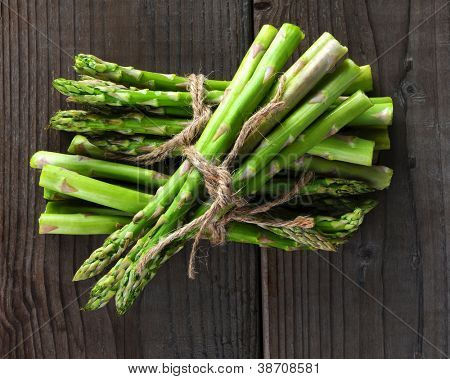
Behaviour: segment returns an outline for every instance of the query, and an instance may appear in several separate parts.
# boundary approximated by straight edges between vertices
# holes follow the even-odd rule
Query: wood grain
[[[367,219],[360,232],[336,255],[306,253],[296,255],[269,250],[262,256],[264,356],[275,358],[329,358],[386,358],[443,357],[448,354],[449,317],[448,310],[448,204],[448,108],[448,72],[449,8],[445,8],[433,18],[432,13],[444,5],[445,1],[369,1],[274,1],[254,2],[256,30],[261,24],[289,20],[304,26],[306,34],[315,38],[323,31],[330,31],[342,42],[348,45],[350,55],[358,64],[371,63],[376,77],[376,93],[394,97],[396,113],[391,135],[394,149],[381,157],[382,162],[394,168],[395,174],[391,188],[379,197],[381,204]]]
[[[201,273],[196,281],[187,280],[186,252],[179,255],[163,268],[132,312],[124,318],[117,317],[112,307],[93,313],[80,313],[79,308],[86,298],[85,293],[93,282],[74,285],[71,280],[74,270],[100,242],[102,238],[37,236],[37,218],[43,207],[36,173],[28,168],[28,158],[38,148],[64,152],[71,136],[44,130],[50,114],[62,107],[69,107],[51,86],[51,80],[57,76],[73,77],[72,56],[77,52],[90,52],[110,60],[166,72],[203,72],[218,77],[231,77],[251,40],[251,4],[245,1],[87,1],[11,1],[1,2],[1,79],[2,135],[5,148],[1,150],[2,157],[1,206],[2,244],[0,258],[0,355],[11,357],[109,357],[166,357],[257,357],[260,352],[260,313],[259,260],[256,249],[230,244],[227,248],[209,249],[207,264],[200,267]]]

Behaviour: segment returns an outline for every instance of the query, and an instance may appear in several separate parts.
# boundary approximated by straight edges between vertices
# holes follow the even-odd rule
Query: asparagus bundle
[[[271,36],[270,41],[266,41],[267,51],[262,54],[262,45],[258,40],[264,36],[260,34],[250,49],[229,86],[227,94],[215,112],[195,145],[197,149],[205,158],[212,159],[219,156],[229,149],[245,120],[256,108],[275,80],[276,74],[284,65],[294,49],[303,37],[303,33],[298,27],[285,23],[275,37]],[[163,215],[156,227],[165,223],[164,211],[171,211],[175,209],[169,205],[174,201],[178,220],[186,214],[197,197],[202,178],[199,172],[191,168],[186,160],[164,186],[164,190],[158,191],[154,201],[150,202],[146,207],[135,216],[132,223],[106,240],[104,245],[94,253],[82,266],[74,278],[78,279],[91,276],[98,272],[98,266],[105,266],[119,257],[123,251],[122,246],[137,239],[139,233],[146,227],[146,232],[150,230],[148,226],[151,221],[156,222],[156,218]],[[108,281],[109,286],[114,282],[118,282],[125,270],[139,255],[139,249],[135,248],[126,256],[118,261],[109,274],[113,279]],[[139,247],[150,236],[146,235],[135,246]],[[248,64],[258,57],[256,64]],[[114,292],[107,288],[106,293],[110,294]],[[254,55],[255,46],[259,54]],[[99,292],[95,287],[93,293]],[[174,219],[170,217],[170,225]],[[105,293],[103,288],[100,292]]]
[[[280,248],[284,250],[307,249],[335,250],[357,230],[366,214],[376,205],[374,201],[360,196],[389,186],[393,170],[380,166],[373,166],[374,151],[388,149],[390,144],[387,128],[392,122],[392,99],[368,97],[362,92],[372,90],[371,66],[358,66],[349,59],[339,63],[347,51],[331,34],[325,33],[288,69],[280,75],[284,65],[304,36],[299,27],[285,23],[279,31],[268,24],[262,28],[240,65],[231,82],[207,79],[204,83],[204,102],[215,110],[194,145],[197,153],[214,165],[219,165],[238,139],[241,156],[234,162],[236,169],[231,177],[230,189],[251,202],[258,200],[264,205],[271,199],[296,196],[296,207],[289,210],[279,204],[257,218],[248,217],[243,220],[226,223],[226,240]],[[44,198],[51,200],[40,219],[40,234],[112,234],[83,264],[75,275],[74,280],[86,279],[102,272],[106,267],[115,262],[109,272],[93,287],[85,309],[92,310],[103,306],[114,296],[119,314],[125,312],[162,265],[200,231],[202,238],[213,238],[209,231],[197,226],[160,247],[182,223],[207,215],[211,223],[240,208],[233,202],[226,202],[217,209],[217,202],[209,202],[202,173],[188,160],[182,161],[175,172],[168,176],[149,169],[135,166],[127,159],[154,151],[191,126],[193,96],[188,90],[188,80],[183,76],[161,74],[118,65],[90,55],[79,54],[75,58],[75,70],[82,75],[80,80],[55,79],[54,86],[70,100],[90,106],[90,110],[59,111],[49,122],[52,129],[77,133],[68,148],[69,155],[40,151],[31,158],[31,166],[42,170],[39,183],[44,189]],[[317,177],[299,188],[289,173],[299,174],[312,171]],[[173,157],[186,155],[186,149],[172,150]]]
[[[162,236],[174,228],[173,221],[184,215],[178,206],[179,200],[175,199],[174,206],[170,207],[164,216],[162,223],[156,227],[162,226],[151,239],[147,234],[147,240],[137,244],[137,248],[133,249],[130,256],[129,262],[124,265],[119,261],[118,265],[122,264],[121,272],[125,266],[130,266],[127,270],[130,274],[126,273],[122,280],[125,284],[118,288],[119,291],[116,297],[116,302],[118,302],[119,312],[122,312],[129,307],[145,284],[154,276],[154,262],[158,266],[165,260],[164,257],[155,259],[149,265],[149,270],[143,277],[136,273],[136,263],[141,254],[140,251],[143,251],[156,242]],[[324,87],[329,88],[332,94],[336,93],[336,98],[349,82],[357,76],[359,72],[357,68],[349,62],[338,72],[325,82]],[[105,300],[115,290],[110,288],[106,291],[102,288],[104,283],[101,280],[93,290],[91,299],[88,306],[92,308],[92,304],[103,304]],[[311,106],[313,114],[316,116],[323,112],[333,100],[333,95],[325,101],[325,105],[319,104],[319,106]],[[117,283],[117,276],[113,267],[113,273],[108,274],[104,279],[109,283],[115,280]],[[128,291],[129,284],[137,280],[140,285],[133,285],[134,290]],[[121,288],[125,288],[128,292],[122,297]],[[303,108],[296,114],[305,113]],[[282,147],[284,142],[282,142],[277,145]],[[309,119],[313,119],[314,115]],[[338,83],[335,84],[335,79]],[[127,279],[132,278],[131,281]],[[344,72],[347,76],[343,75]],[[166,214],[170,214],[170,217]],[[105,279],[109,277],[110,279]]]
[[[244,177],[243,173],[247,173],[250,165],[262,165],[285,146],[291,136],[297,136],[316,118],[328,108],[359,73],[359,68],[352,62],[347,59],[331,76],[326,78],[322,85],[312,94],[310,98],[273,131],[271,135],[240,168],[234,176],[234,184],[236,189],[236,183],[243,184],[243,179],[247,179],[250,174]],[[165,261],[164,257],[152,257],[141,272],[136,271],[142,255],[148,254],[151,247],[157,244],[159,240],[172,231],[176,226],[175,220],[185,216],[187,207],[179,206],[183,200],[182,196],[188,193],[191,197],[194,190],[187,182],[179,195],[165,213],[159,219],[155,228],[142,238],[131,252],[127,261],[127,257],[123,258],[126,263],[121,266],[121,272],[125,266],[126,270],[117,289],[116,304],[119,313],[125,312],[134,301],[147,283],[155,274],[158,267]],[[325,241],[316,233],[308,236],[308,240],[314,240],[313,246],[328,250],[334,250],[333,245]],[[328,124],[329,131],[335,123],[327,123],[328,119],[318,124]],[[92,299],[98,297],[97,290],[94,286]],[[252,185],[250,193],[256,191],[258,185]],[[102,288],[101,296],[105,296],[105,292]],[[108,288],[108,293],[114,292]]]

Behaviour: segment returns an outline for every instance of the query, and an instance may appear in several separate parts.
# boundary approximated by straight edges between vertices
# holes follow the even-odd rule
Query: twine
[[[126,158],[125,160],[136,162],[141,162],[147,165],[163,160],[175,150],[183,147],[191,145],[197,136],[204,128],[211,116],[211,110],[209,106],[204,103],[205,90],[204,89],[205,75],[199,75],[191,74],[188,78],[188,89],[192,97],[193,119],[182,131],[163,144],[157,147],[153,147],[151,152],[139,156]]]
[[[204,158],[195,148],[192,143],[198,134],[205,126],[211,115],[210,108],[203,104],[204,92],[203,85],[205,77],[192,75],[189,78],[189,91],[191,91],[194,114],[193,120],[184,131],[150,153],[133,159],[150,163],[163,159],[175,149],[181,149],[183,155],[202,175],[209,195],[213,201],[208,210],[201,216],[197,218],[163,238],[143,255],[137,265],[137,272],[140,273],[152,258],[161,252],[173,242],[195,231],[195,236],[189,260],[188,276],[192,279],[196,275],[195,265],[197,248],[202,237],[208,230],[211,242],[219,244],[225,242],[225,226],[231,221],[237,221],[255,224],[263,227],[304,228],[311,228],[315,225],[312,217],[300,216],[291,221],[277,220],[271,220],[255,216],[266,212],[276,206],[286,202],[299,193],[299,189],[311,179],[312,175],[308,173],[302,177],[298,183],[288,193],[272,202],[254,207],[248,206],[245,200],[232,191],[232,176],[230,172],[230,167],[247,139],[256,129],[263,122],[275,112],[282,108],[285,104],[281,99],[285,82],[282,78],[273,99],[260,109],[245,122],[230,152],[220,165],[215,165]]]

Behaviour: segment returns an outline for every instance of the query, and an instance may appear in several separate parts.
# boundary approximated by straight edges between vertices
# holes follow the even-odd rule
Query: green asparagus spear
[[[371,186],[379,190],[387,188],[390,184],[393,173],[392,169],[384,166],[376,166],[368,167],[344,162],[332,161],[316,157],[304,156],[289,164],[289,169],[296,171],[311,171],[323,175],[350,179],[354,179],[366,182]]]
[[[47,188],[44,188],[43,194],[43,198],[46,200],[53,201],[58,201],[71,199],[71,197],[67,195],[51,190]]]
[[[144,207],[150,200],[153,197],[150,195],[107,183],[78,174],[75,172],[59,167],[47,164],[43,167],[39,182],[39,186],[83,200],[89,201],[126,212],[135,213]]]
[[[120,84],[142,88],[175,91],[186,90],[187,86],[187,79],[173,74],[162,74],[140,70],[129,66],[125,67],[119,65],[115,63],[107,62],[97,57],[87,54],[78,54],[75,58],[75,63],[74,67],[77,72],[82,75],[87,75],[99,79],[111,81]],[[370,65],[361,66],[362,72],[355,81],[345,92],[345,94],[352,94],[358,90],[369,92],[373,89],[372,77]],[[205,87],[209,90],[225,90],[228,86],[230,82],[217,80],[206,80]],[[325,42],[329,39],[331,34],[325,33],[316,41]],[[311,55],[315,54],[321,46],[319,43],[316,50],[311,50]],[[301,60],[298,64],[298,69],[301,69]]]
[[[375,191],[375,189],[364,182],[354,180],[335,178],[318,178],[303,186],[298,194],[300,196],[330,196],[337,197],[362,194]],[[272,198],[276,198],[290,191],[295,183],[296,182],[283,179],[278,179],[268,182],[261,188],[260,193],[261,193]]]
[[[156,189],[164,185],[169,180],[167,176],[156,171],[133,166],[129,165],[99,160],[79,155],[70,155],[44,151],[38,151],[31,157],[30,164],[31,167],[41,169],[48,164],[64,168],[76,172],[85,176],[111,179],[136,184],[143,185],[147,187]]]
[[[120,155],[124,156],[128,155],[132,156],[136,156],[144,154],[161,145],[166,140],[162,140],[142,135],[137,135],[126,137],[119,135],[111,135],[110,134],[100,137],[87,137],[80,135],[76,135],[72,140],[68,148],[67,152],[74,154],[86,155],[93,158],[102,159],[117,159]]]
[[[374,141],[347,135],[336,135],[326,139],[308,151],[308,154],[321,157],[330,160],[337,160],[345,162],[368,166],[371,166],[373,161],[373,154],[375,145]]]
[[[370,99],[373,104],[373,106],[361,114],[350,122],[348,126],[355,126],[368,128],[387,129],[387,125],[388,126],[392,124],[393,112],[393,103],[392,98],[388,97],[370,97]],[[330,106],[330,109],[334,109],[348,98],[347,96],[340,96],[335,103]]]
[[[89,203],[84,201],[75,200],[71,200],[57,201],[51,201],[46,204],[45,214],[87,214],[92,215],[115,216],[122,216],[126,217],[131,218],[132,214],[127,212],[122,211],[108,207],[102,207],[93,203]],[[100,187],[98,190],[99,194],[101,191]]]
[[[190,106],[192,101],[191,94],[187,92],[154,91],[146,89],[137,89],[133,87],[129,88],[110,82],[87,77],[83,77],[81,81],[77,81],[60,78],[54,80],[53,85],[58,91],[67,96],[69,96],[68,101],[72,101],[84,104],[104,106],[105,105],[116,107],[121,106],[129,107],[142,106],[147,106],[158,107],[162,106],[177,107]],[[208,91],[205,97],[205,101],[210,104],[219,104],[223,96],[223,91]]]
[[[79,110],[58,111],[51,119],[49,127],[53,129],[79,133],[100,134],[110,131],[128,135],[139,134],[147,134],[159,136],[172,136],[181,132],[191,121],[186,119],[154,117],[150,117],[138,112],[106,115]]]
[[[74,68],[79,74],[91,76],[102,80],[106,80],[127,86],[133,86],[141,88],[145,88],[168,91],[187,91],[188,79],[172,74],[163,74],[145,71],[129,67],[124,67],[117,64],[101,60],[100,58],[87,54],[79,54],[75,56],[75,63]],[[206,80],[205,87],[209,90],[225,90],[230,82],[215,80]]]
[[[337,243],[341,244],[347,240],[349,236],[355,232],[361,224],[364,216],[376,206],[376,201],[372,200],[365,200],[354,210],[341,216],[337,219],[329,216],[315,216],[315,226],[320,230],[322,234],[337,241]]]
[[[344,91],[343,95],[351,95],[359,90],[366,92],[371,92],[373,89],[373,84],[372,73],[370,65],[366,65],[364,66],[360,66],[361,71],[359,75],[349,87]]]
[[[110,216],[106,215],[99,215],[83,214],[79,213],[75,214],[52,214],[42,213],[39,219],[39,234],[58,234],[81,235],[86,235],[107,234],[112,232],[129,222],[130,217],[114,215]]]
[[[131,216],[110,208],[96,207],[77,204],[78,203],[68,202],[52,202],[48,203],[45,213],[41,214],[39,221],[40,228],[38,233],[43,234],[91,235],[112,233],[125,223],[131,221]],[[263,247],[269,247],[278,248],[287,251],[292,251],[299,247],[297,243],[289,238],[285,238],[252,224],[232,222],[227,227],[226,239],[231,242],[235,242],[253,244]]]
[[[350,135],[365,139],[374,141],[375,144],[374,149],[377,150],[390,150],[390,142],[389,133],[387,129],[381,129],[362,127],[361,128],[355,127],[345,128],[342,134]]]

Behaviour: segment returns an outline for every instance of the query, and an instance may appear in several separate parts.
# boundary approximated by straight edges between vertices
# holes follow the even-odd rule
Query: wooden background
[[[0,357],[12,357],[205,358],[219,357],[326,358],[417,358],[446,357],[449,352],[450,309],[449,305],[450,135],[449,100],[449,7],[446,0],[254,0],[106,0],[0,0],[0,61],[1,197],[0,208]],[[67,104],[50,85],[53,77],[73,77],[71,57],[78,52],[90,52],[109,60],[165,72],[202,72],[229,79],[262,23],[280,24],[287,21],[300,25],[307,34],[302,50],[324,31],[329,31],[350,48],[351,57],[360,64],[373,63],[376,93],[395,98],[395,120],[391,133],[394,150],[382,155],[382,162],[395,169],[392,187],[380,196],[381,204],[368,218],[360,232],[338,254],[285,253],[234,244],[210,249],[207,264],[194,282],[186,278],[187,254],[179,254],[166,264],[131,312],[122,318],[116,316],[112,307],[91,314],[78,311],[92,282],[74,285],[70,280],[75,269],[101,241],[101,237],[38,236],[37,219],[44,206],[36,175],[28,166],[28,158],[38,149],[65,151],[70,136],[43,130],[51,114]]]

